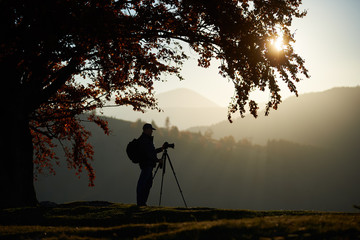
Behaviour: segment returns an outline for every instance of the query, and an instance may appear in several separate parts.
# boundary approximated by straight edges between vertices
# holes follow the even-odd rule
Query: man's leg
[[[145,204],[145,206],[148,199],[150,191],[151,188],[153,183],[152,168],[150,169],[152,170],[149,170],[150,173],[148,178],[147,179],[145,186],[144,192],[144,196]]]
[[[152,172],[153,168],[151,167],[146,167],[141,170],[141,172],[137,186],[137,205],[140,206],[146,206],[146,204],[149,194],[152,184]]]

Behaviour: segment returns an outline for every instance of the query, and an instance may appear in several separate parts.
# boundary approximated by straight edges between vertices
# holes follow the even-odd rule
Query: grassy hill
[[[107,202],[74,202],[70,203],[52,206],[42,206],[31,208],[0,209],[0,239],[130,239],[270,239],[360,239],[360,214],[352,213],[319,212],[307,211],[263,211],[231,210],[207,208],[174,208],[140,207],[133,205],[120,204]]]

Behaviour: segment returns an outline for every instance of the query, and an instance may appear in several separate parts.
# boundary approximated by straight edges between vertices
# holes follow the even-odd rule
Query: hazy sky
[[[296,33],[295,38],[297,41],[295,44],[296,51],[305,59],[306,65],[310,72],[311,78],[300,82],[297,86],[300,94],[302,93],[320,91],[339,86],[355,86],[360,85],[360,77],[358,72],[360,69],[360,14],[358,14],[360,7],[360,0],[303,0],[303,4],[301,8],[308,10],[308,15],[304,18],[294,20],[292,28]],[[156,94],[178,88],[188,88],[194,90],[222,106],[227,106],[233,94],[233,88],[232,84],[218,74],[218,70],[215,64],[208,69],[204,69],[197,67],[196,54],[189,54],[193,58],[185,64],[182,73],[185,80],[181,82],[173,77],[168,77],[166,83],[156,83],[155,88]],[[257,99],[260,101],[265,101],[269,98],[265,92]],[[282,95],[285,97],[291,96],[290,92],[286,88]]]

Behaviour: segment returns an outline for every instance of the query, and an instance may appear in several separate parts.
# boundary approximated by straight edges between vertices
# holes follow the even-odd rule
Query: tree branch
[[[62,68],[54,74],[52,74],[56,76],[50,77],[49,82],[52,82],[47,87],[41,90],[40,91],[35,98],[30,107],[33,110],[38,108],[41,104],[45,102],[59,90],[72,76],[75,72],[76,71],[76,67],[80,64],[81,60],[78,58],[74,58],[72,59],[71,59],[68,65]],[[53,81],[50,80],[53,79]]]

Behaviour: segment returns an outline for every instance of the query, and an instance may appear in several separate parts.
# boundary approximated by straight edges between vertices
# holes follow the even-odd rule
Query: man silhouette
[[[139,163],[141,169],[141,173],[137,185],[137,206],[145,206],[152,186],[153,180],[153,169],[158,161],[161,165],[162,160],[157,158],[157,153],[164,151],[164,146],[156,149],[153,143],[153,138],[152,134],[155,129],[151,124],[147,123],[143,125],[143,132],[139,139],[140,144],[142,153],[142,157]]]

